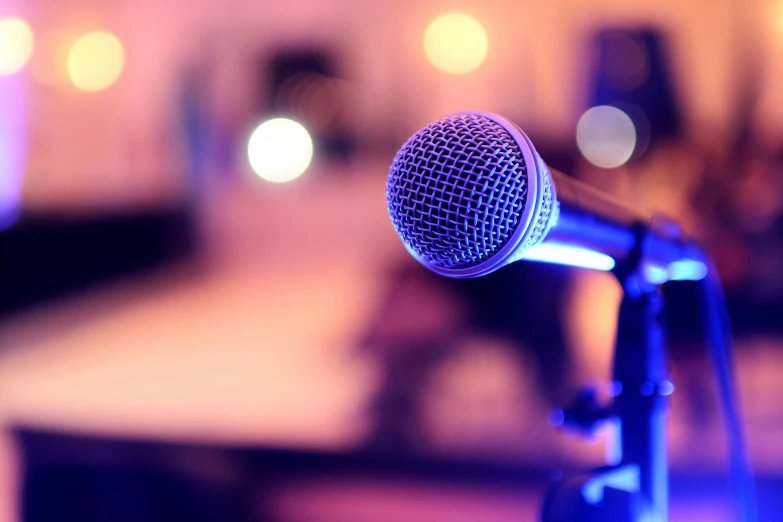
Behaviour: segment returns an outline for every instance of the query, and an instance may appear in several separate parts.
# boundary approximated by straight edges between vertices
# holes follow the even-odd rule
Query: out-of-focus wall
[[[152,203],[181,197],[185,180],[180,99],[185,68],[199,65],[209,72],[208,92],[214,126],[233,136],[238,164],[242,165],[244,140],[253,122],[248,115],[258,96],[258,60],[276,49],[314,44],[334,49],[343,61],[340,72],[357,82],[362,94],[357,99],[362,137],[386,143],[404,137],[410,130],[448,112],[471,108],[502,112],[518,119],[524,127],[569,140],[584,104],[589,61],[587,41],[594,30],[607,25],[655,25],[670,34],[670,52],[689,130],[698,138],[710,139],[723,137],[731,121],[734,101],[745,72],[739,67],[754,58],[767,67],[760,115],[770,131],[781,120],[783,67],[775,57],[783,50],[779,5],[767,0],[647,0],[630,3],[622,0],[508,0],[455,2],[410,0],[274,0],[251,2],[244,0],[113,0],[31,0],[27,13],[38,36],[57,28],[75,34],[98,29],[113,31],[125,45],[126,67],[118,83],[102,93],[88,94],[69,86],[43,87],[30,78],[30,154],[25,182],[25,205],[32,209],[96,210]],[[490,48],[486,64],[466,76],[446,76],[427,63],[421,45],[424,28],[436,15],[450,11],[470,12],[486,26]]]
[[[783,3],[775,0],[756,0],[757,9],[751,9],[753,2],[745,8],[749,9],[746,15],[754,20],[753,26],[743,34],[743,38],[758,38],[759,44],[755,50],[755,58],[763,66],[760,100],[757,115],[759,124],[765,138],[779,139],[783,131],[783,58],[783,11]],[[758,33],[754,35],[754,28],[758,28]]]

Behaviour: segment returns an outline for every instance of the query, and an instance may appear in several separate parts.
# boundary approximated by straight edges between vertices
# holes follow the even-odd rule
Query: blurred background
[[[409,135],[434,119],[459,110],[497,111],[521,125],[547,162],[646,212],[670,215],[705,242],[723,276],[738,348],[737,367],[764,520],[778,520],[783,500],[783,3],[771,0],[454,0],[1,0],[0,19],[0,520],[373,522],[537,520],[544,491],[565,476],[606,463],[609,428],[586,443],[550,426],[550,413],[586,384],[607,397],[620,288],[609,274],[521,262],[480,280],[446,280],[419,266],[400,244],[385,213],[384,183],[393,155]],[[725,436],[692,288],[685,282],[666,286],[673,382],[670,435],[673,521],[728,521]]]

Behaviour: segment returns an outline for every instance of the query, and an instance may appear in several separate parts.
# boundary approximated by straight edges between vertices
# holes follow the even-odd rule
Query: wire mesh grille
[[[526,166],[521,149],[514,138],[502,126],[481,115],[461,114],[447,117],[420,130],[403,145],[392,164],[387,184],[387,205],[394,227],[406,245],[423,259],[436,267],[451,269],[469,268],[489,259],[507,243],[519,225],[526,202],[528,185]]]

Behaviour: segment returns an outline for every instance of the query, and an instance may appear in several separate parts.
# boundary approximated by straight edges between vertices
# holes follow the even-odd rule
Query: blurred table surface
[[[306,179],[282,186],[255,180],[216,190],[201,206],[202,253],[194,260],[122,281],[12,316],[0,323],[0,409],[6,423],[155,437],[336,446],[348,444],[365,429],[361,403],[375,380],[372,369],[358,358],[352,342],[372,309],[385,257],[405,257],[385,214],[383,170],[351,173],[359,179]]]

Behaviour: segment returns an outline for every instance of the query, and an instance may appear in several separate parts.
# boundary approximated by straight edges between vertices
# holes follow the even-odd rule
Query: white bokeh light
[[[19,18],[6,18],[0,20],[0,75],[8,75],[16,73],[24,67],[30,59],[33,52],[34,42],[34,35],[29,25],[23,20]]]
[[[580,151],[587,160],[594,165],[603,168],[615,168],[624,164],[632,157],[636,144],[637,136],[634,124],[630,117],[620,109],[610,106],[598,106],[590,109],[583,114],[577,125],[577,144]]]
[[[265,180],[278,183],[290,181],[300,176],[309,167],[313,153],[313,143],[308,131],[298,122],[284,118],[276,118],[265,121],[257,127],[251,135],[248,144],[248,158],[253,171]]]

